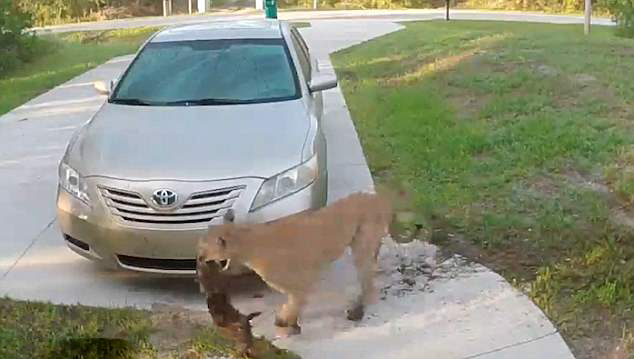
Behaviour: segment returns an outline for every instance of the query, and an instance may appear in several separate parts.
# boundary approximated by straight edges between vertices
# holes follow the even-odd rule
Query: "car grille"
[[[244,188],[241,186],[194,193],[179,209],[165,211],[160,211],[150,207],[140,194],[123,190],[108,188],[100,188],[101,193],[112,213],[124,221],[133,223],[148,224],[184,225],[193,224],[206,224],[214,218],[223,215],[227,209],[232,207]]]
[[[120,263],[125,266],[143,269],[154,269],[170,271],[171,270],[181,270],[196,271],[196,259],[165,259],[145,258],[122,255],[116,255]]]

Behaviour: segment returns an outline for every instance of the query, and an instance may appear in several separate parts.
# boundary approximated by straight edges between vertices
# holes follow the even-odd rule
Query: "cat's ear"
[[[226,211],[223,217],[225,223],[233,223],[235,219],[235,215],[233,210],[231,209],[230,209]]]

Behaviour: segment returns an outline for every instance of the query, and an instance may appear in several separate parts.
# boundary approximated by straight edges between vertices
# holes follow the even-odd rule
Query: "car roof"
[[[171,27],[161,31],[154,36],[149,42],[161,42],[204,40],[233,39],[265,39],[282,38],[282,32],[280,28],[283,22],[276,20],[266,20],[216,21]]]

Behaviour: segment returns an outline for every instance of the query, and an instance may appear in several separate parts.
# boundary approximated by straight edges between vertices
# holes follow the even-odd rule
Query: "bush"
[[[607,8],[616,20],[618,24],[618,28],[619,34],[629,37],[634,37],[634,0],[603,0],[605,9]]]
[[[41,25],[67,22],[81,18],[92,11],[98,10],[103,2],[99,0],[18,0],[22,8],[33,14],[35,25]]]
[[[21,8],[33,14],[34,19],[34,24],[39,26],[87,20],[101,20],[120,17],[159,14],[162,4],[162,0],[13,0],[18,2]]]
[[[27,31],[31,26],[31,16],[19,9],[13,0],[0,0],[0,76],[6,73],[22,62],[26,62],[33,56],[35,47],[35,35]]]

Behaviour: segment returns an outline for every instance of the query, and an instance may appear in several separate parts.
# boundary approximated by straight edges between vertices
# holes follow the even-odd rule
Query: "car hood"
[[[84,176],[101,176],[134,180],[208,180],[243,177],[270,177],[301,162],[303,148],[310,125],[305,108],[301,100],[243,105],[174,107],[129,106],[106,103],[89,123],[82,128],[70,146],[67,161]]]

